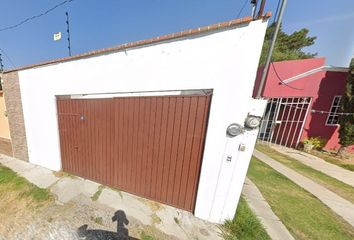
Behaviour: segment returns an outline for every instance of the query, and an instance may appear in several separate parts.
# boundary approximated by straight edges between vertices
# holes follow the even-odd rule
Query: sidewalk
[[[53,171],[47,169],[33,164],[0,154],[0,164],[6,166],[38,187],[47,189],[56,197],[56,204],[63,205],[69,204],[78,199],[85,201],[89,201],[91,204],[105,206],[113,211],[122,210],[126,213],[128,219],[135,219],[135,224],[130,224],[131,228],[136,228],[138,230],[146,226],[155,228],[172,237],[169,239],[178,239],[182,240],[197,239],[203,240],[214,239],[216,240],[221,239],[218,225],[204,221],[195,217],[192,213],[169,206],[148,200],[128,193],[106,187],[92,181],[73,176],[56,176]],[[93,200],[95,194],[97,199]]]
[[[282,146],[278,146],[272,145],[271,147],[277,151],[290,157],[295,159],[308,166],[314,169],[322,172],[325,173],[325,174],[354,187],[354,172],[345,169],[333,164],[327,162],[320,158],[304,152],[299,151],[294,149],[288,148]]]
[[[249,206],[256,215],[260,220],[266,231],[272,240],[293,240],[293,237],[286,228],[277,216],[273,212],[270,206],[263,197],[261,193],[256,186],[251,180],[246,177],[242,193],[247,202]]]
[[[322,202],[326,205],[337,214],[354,227],[354,205],[348,201],[332,192],[320,185],[305,177],[275,160],[260,152],[254,149],[253,156],[265,163],[271,167],[275,170],[282,174],[301,187],[316,197]]]

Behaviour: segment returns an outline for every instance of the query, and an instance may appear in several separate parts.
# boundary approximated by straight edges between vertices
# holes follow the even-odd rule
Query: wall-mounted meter
[[[246,119],[244,124],[246,128],[254,129],[258,127],[259,125],[260,127],[261,121],[261,117],[249,115]]]
[[[226,132],[229,137],[234,137],[239,135],[243,133],[244,133],[244,129],[242,125],[235,123],[233,123],[229,125]]]

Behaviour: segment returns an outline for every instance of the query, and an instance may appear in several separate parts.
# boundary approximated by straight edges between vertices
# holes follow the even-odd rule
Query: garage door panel
[[[180,123],[180,130],[176,132],[178,132],[178,138],[177,149],[177,153],[175,161],[176,162],[176,166],[174,169],[174,175],[170,176],[173,180],[173,185],[172,189],[173,189],[172,203],[175,205],[179,204],[178,203],[179,195],[179,191],[181,180],[182,170],[184,163],[184,152],[186,144],[186,140],[188,127],[187,123],[188,121],[190,110],[190,98],[188,97],[183,97],[182,100],[182,109]]]
[[[174,98],[175,102],[176,100],[174,119],[172,124],[173,126],[172,137],[171,146],[170,163],[168,173],[168,178],[167,189],[166,202],[173,202],[174,194],[174,190],[173,186],[174,184],[177,165],[178,149],[178,147],[180,143],[182,114],[182,110],[183,98]]]
[[[146,106],[144,106],[144,114],[145,124],[143,124],[144,128],[143,127],[144,133],[144,142],[142,143],[144,146],[141,158],[142,160],[142,167],[141,176],[145,183],[146,182],[151,183],[149,187],[145,187],[144,184],[140,184],[140,189],[143,195],[147,196],[151,199],[151,192],[153,187],[152,178],[152,173],[155,165],[154,160],[154,155],[153,157],[155,144],[156,116],[156,110],[157,100],[155,97],[154,99],[150,98],[146,98],[145,102]],[[146,155],[147,161],[143,160]]]
[[[58,115],[62,161],[63,170],[137,195],[158,201],[190,211],[194,210],[195,201],[204,143],[206,125],[210,101],[210,95],[186,96],[125,97],[104,99],[58,99]]]
[[[190,163],[190,169],[188,173],[188,183],[186,192],[191,193],[185,195],[185,202],[184,204],[188,207],[192,209],[194,208],[194,201],[192,200],[196,198],[197,185],[200,173],[201,161],[193,161],[193,159],[201,159],[203,151],[205,135],[206,123],[209,112],[210,98],[208,97],[199,97],[198,100],[196,115],[196,124],[193,135],[194,137],[191,160]]]
[[[179,196],[175,199],[174,203],[177,205],[184,205],[185,200],[185,196],[180,196],[187,191],[188,174],[190,170],[192,150],[194,142],[194,133],[195,129],[196,117],[198,98],[196,97],[191,97],[189,103],[189,109],[188,118],[186,122],[186,134],[185,145],[183,153],[183,162],[181,172],[180,180],[178,181],[178,185],[176,188],[176,192],[178,192]]]
[[[156,180],[156,192],[154,197],[153,195],[153,198],[159,200],[157,201],[162,201],[162,191],[164,183],[163,179],[164,177],[164,171],[166,166],[164,159],[165,159],[166,151],[166,144],[168,128],[168,124],[169,110],[170,112],[169,105],[170,99],[161,99],[162,103],[161,112],[161,119],[160,132],[158,146],[159,151],[158,152],[158,158],[157,156],[158,162]]]

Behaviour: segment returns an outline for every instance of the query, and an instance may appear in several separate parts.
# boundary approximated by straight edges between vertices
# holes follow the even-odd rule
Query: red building
[[[327,142],[324,148],[330,150],[339,148],[338,137],[339,124],[338,126],[339,109],[341,98],[344,92],[346,80],[348,73],[348,68],[333,67],[325,65],[325,58],[312,58],[314,59],[294,60],[271,63],[269,73],[262,94],[264,98],[268,99],[268,104],[264,114],[260,131],[259,136],[261,140],[272,142],[290,147],[296,147],[305,139],[309,137],[320,137],[325,138]],[[259,68],[254,93],[254,97],[258,88],[263,68]],[[350,146],[348,150],[354,152],[354,146]]]

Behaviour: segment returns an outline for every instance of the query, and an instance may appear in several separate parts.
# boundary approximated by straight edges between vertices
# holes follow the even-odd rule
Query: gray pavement
[[[285,166],[279,162],[260,152],[254,149],[253,156],[254,156],[288,178],[295,183],[316,197],[346,221],[354,227],[354,205],[350,202],[327,189],[311,180],[305,177],[293,170]]]
[[[275,145],[270,146],[277,151],[290,157],[299,161],[304,164],[308,166],[324,173],[326,173],[325,174],[354,187],[354,172],[340,167],[331,163],[327,162],[320,158],[304,152],[299,151],[295,149],[288,148],[281,146]]]
[[[45,168],[38,166],[0,154],[0,163],[10,168],[18,174],[39,187],[49,189],[55,196],[57,204],[64,205],[76,200],[84,201],[88,201],[93,204],[103,205],[114,210],[122,209],[127,215],[127,218],[137,219],[143,226],[151,226],[168,235],[180,240],[196,239],[203,240],[214,239],[216,240],[221,239],[220,234],[220,230],[217,224],[210,223],[195,217],[192,213],[174,208],[169,206],[152,201],[124,192],[105,187],[97,183],[78,177],[65,176],[57,177],[54,172]],[[97,199],[92,198],[95,194],[98,195]]]
[[[276,215],[275,215],[270,206],[263,197],[261,193],[256,186],[250,179],[246,178],[245,181],[242,192],[245,199],[252,210],[260,220],[265,229],[272,240],[290,240],[294,239],[294,238],[283,224]]]

